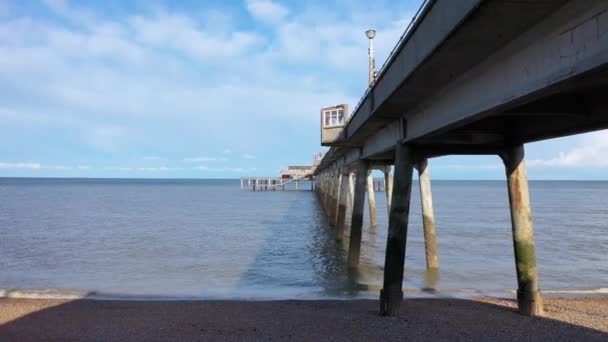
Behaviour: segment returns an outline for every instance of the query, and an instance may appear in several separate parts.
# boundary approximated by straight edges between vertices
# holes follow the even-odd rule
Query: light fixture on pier
[[[366,35],[369,41],[369,47],[368,51],[369,59],[369,83],[370,85],[374,83],[375,79],[375,65],[374,48],[373,39],[374,39],[376,35],[376,31],[370,29],[365,32]]]

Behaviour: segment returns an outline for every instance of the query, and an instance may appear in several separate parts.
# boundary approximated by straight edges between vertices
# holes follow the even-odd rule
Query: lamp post
[[[374,83],[375,79],[375,65],[374,48],[373,39],[374,39],[376,35],[376,31],[374,30],[368,30],[365,32],[369,42],[369,47],[368,51],[369,59],[369,83],[370,85]]]

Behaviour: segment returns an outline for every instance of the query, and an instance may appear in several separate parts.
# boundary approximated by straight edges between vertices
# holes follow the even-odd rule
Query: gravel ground
[[[546,318],[531,318],[522,316],[514,311],[515,303],[509,299],[481,298],[470,300],[448,299],[408,299],[403,302],[399,318],[380,317],[377,313],[378,302],[369,300],[327,301],[115,301],[83,300],[14,299],[0,299],[0,341],[157,341],[270,340],[281,341],[292,340],[325,341],[415,340],[450,341],[460,340],[523,341],[608,341],[608,298],[596,299],[545,299]]]

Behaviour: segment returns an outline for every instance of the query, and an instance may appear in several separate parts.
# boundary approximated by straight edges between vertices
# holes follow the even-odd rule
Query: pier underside
[[[537,272],[532,218],[524,153],[526,143],[608,128],[608,2],[600,0],[568,0],[518,1],[482,0],[440,1],[429,1],[357,107],[350,119],[320,163],[315,172],[316,189],[329,216],[343,215],[342,211],[333,209],[350,203],[341,197],[338,177],[351,179],[349,192],[353,193],[349,266],[357,267],[360,244],[361,214],[365,196],[365,180],[370,169],[382,170],[386,175],[387,201],[390,205],[383,289],[380,295],[380,314],[397,315],[401,301],[412,177],[414,170],[419,171],[427,265],[428,270],[439,269],[429,172],[426,159],[448,155],[498,155],[504,162],[510,208],[513,244],[518,285],[517,293],[519,313],[541,317],[544,313]],[[341,235],[345,228],[338,227]]]

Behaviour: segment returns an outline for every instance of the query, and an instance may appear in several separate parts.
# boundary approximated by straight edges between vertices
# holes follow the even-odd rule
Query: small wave
[[[608,288],[596,288],[598,289],[580,290],[543,290],[542,293],[551,294],[570,294],[574,295],[579,294],[608,294]]]
[[[7,298],[30,299],[81,299],[89,297],[96,293],[88,291],[70,290],[46,289],[0,289],[0,298]]]
[[[187,301],[214,300],[247,300],[251,301],[264,300],[287,300],[291,299],[306,300],[335,300],[368,299],[376,298],[382,286],[378,285],[360,285],[355,293],[344,291],[337,291],[333,294],[307,293],[277,295],[276,293],[267,293],[263,295],[259,293],[251,293],[245,294],[241,293],[225,294],[218,296],[211,295],[207,296],[154,295],[134,294],[121,294],[79,290],[47,289],[0,289],[0,299],[6,298],[23,299],[47,299],[70,300],[82,299],[101,300]],[[402,289],[411,297],[416,298],[459,298],[463,299],[477,297],[513,297],[517,291],[510,289],[490,291],[464,288],[458,289],[451,288],[425,289],[407,287]],[[551,297],[563,296],[568,297],[592,296],[596,295],[601,296],[608,295],[608,288],[598,288],[594,289],[554,290],[543,290],[542,293]]]

